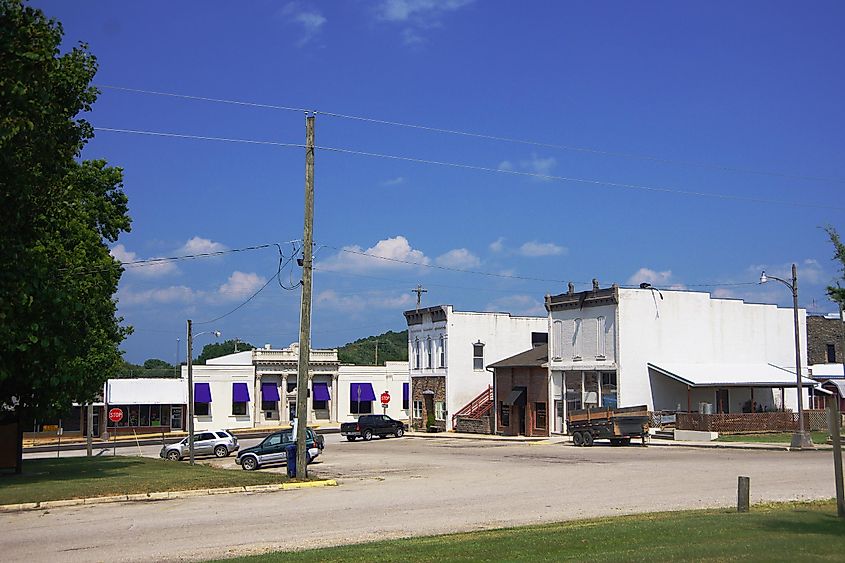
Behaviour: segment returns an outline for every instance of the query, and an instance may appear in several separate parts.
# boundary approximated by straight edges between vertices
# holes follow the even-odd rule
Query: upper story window
[[[827,344],[826,349],[827,363],[836,363],[836,353],[834,344]]]
[[[564,339],[563,328],[563,322],[560,320],[554,320],[552,326],[552,360],[558,360],[562,359],[563,339]]]
[[[484,370],[484,344],[479,341],[473,345],[473,370]]]
[[[606,321],[605,317],[601,316],[596,319],[596,341],[597,345],[596,354],[597,359],[604,359],[606,356]]]
[[[583,342],[582,325],[583,324],[582,319],[579,318],[574,320],[574,328],[572,341],[573,343],[573,359],[580,359],[582,356],[582,346]]]
[[[413,347],[414,357],[414,369],[420,369],[421,365],[421,352],[420,343],[419,339],[415,339]]]
[[[439,362],[438,367],[442,368],[446,367],[446,340],[444,336],[440,334],[439,341]]]
[[[426,367],[430,369],[433,367],[433,350],[432,346],[433,346],[432,340],[429,336],[426,341]]]

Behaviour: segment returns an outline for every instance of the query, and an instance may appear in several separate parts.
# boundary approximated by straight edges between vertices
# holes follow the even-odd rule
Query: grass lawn
[[[725,435],[721,434],[715,441],[720,442],[744,442],[767,443],[791,443],[792,433],[785,432],[783,433],[738,434]],[[828,439],[828,432],[811,432],[812,439],[815,444],[826,444]]]
[[[276,553],[239,559],[233,561],[318,561],[323,562],[424,561],[553,561],[568,560],[591,561],[724,561],[735,560],[772,561],[793,561],[800,560],[841,561],[845,552],[845,519],[837,519],[835,504],[831,502],[753,506],[751,513],[741,514],[727,510],[705,510],[616,517],[547,525],[390,541],[297,552]]]
[[[148,458],[119,456],[106,458],[76,458],[24,460],[22,475],[0,475],[0,504],[8,504],[139,493],[279,483],[286,480],[286,475],[218,469],[199,464],[192,467],[186,462],[173,462]]]

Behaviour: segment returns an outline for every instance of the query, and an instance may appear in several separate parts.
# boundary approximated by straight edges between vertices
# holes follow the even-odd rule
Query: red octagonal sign
[[[381,394],[380,398],[381,402],[384,406],[388,404],[390,400],[390,396],[389,392],[386,391]]]
[[[110,421],[116,423],[122,420],[123,416],[123,411],[119,408],[113,408],[109,410],[108,417]]]

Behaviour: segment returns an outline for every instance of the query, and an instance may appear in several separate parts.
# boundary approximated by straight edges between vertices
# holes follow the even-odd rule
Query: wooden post
[[[830,401],[830,405],[828,411],[828,426],[833,446],[835,484],[837,503],[837,513],[840,518],[845,518],[845,490],[843,487],[843,472],[841,442],[841,418],[837,396],[836,400]]]
[[[738,478],[737,509],[737,512],[743,513],[745,512],[749,512],[750,490],[750,477],[740,476]]]

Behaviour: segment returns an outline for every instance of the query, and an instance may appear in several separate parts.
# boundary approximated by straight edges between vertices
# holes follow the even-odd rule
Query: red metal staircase
[[[469,403],[452,415],[452,426],[454,429],[458,417],[462,417],[475,419],[479,419],[491,412],[493,405],[493,387],[491,385]]]

